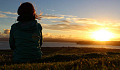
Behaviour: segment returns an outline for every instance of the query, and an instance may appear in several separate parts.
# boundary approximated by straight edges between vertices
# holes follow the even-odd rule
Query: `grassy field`
[[[45,48],[46,47],[42,48],[43,53],[43,57],[39,60],[35,62],[31,63],[24,63],[16,64],[12,62],[12,52],[14,51],[8,50],[0,50],[0,70],[120,70],[120,49],[113,49],[97,48],[85,48],[69,47],[47,47]]]

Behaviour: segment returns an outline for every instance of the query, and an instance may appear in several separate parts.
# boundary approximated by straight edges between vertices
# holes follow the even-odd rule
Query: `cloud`
[[[54,11],[56,10],[48,9],[46,10],[49,11]]]
[[[8,16],[5,14],[0,14],[0,18],[11,18],[16,19],[18,17],[14,17]]]
[[[3,34],[0,30],[0,38],[9,38],[10,29],[4,29],[4,30]]]
[[[65,18],[63,16],[59,16],[51,15],[41,15],[41,18],[46,19],[60,19]]]
[[[4,34],[9,34],[10,33],[10,29],[4,29]]]
[[[43,37],[46,38],[62,38],[63,39],[68,38],[72,38],[72,35],[64,35],[60,34],[58,35],[50,33],[43,33]]]
[[[0,14],[0,18],[11,18],[16,19],[18,17],[14,17],[8,16],[4,14]]]
[[[88,18],[67,18],[65,19],[70,20],[74,23],[78,23],[79,24],[83,23],[86,24],[84,23],[89,24],[96,24],[97,20]]]
[[[16,18],[17,13],[13,13],[13,12],[3,12],[3,11],[0,11],[0,18]],[[10,15],[14,15],[14,17],[13,16],[10,16]],[[9,15],[9,16],[8,16]]]
[[[7,12],[2,12],[6,14],[17,15],[17,13]]]
[[[4,14],[0,14],[0,18],[4,18],[8,17],[8,16]]]
[[[42,24],[43,28],[53,30],[57,30],[68,31],[72,30],[83,31],[91,31],[102,28],[104,25],[104,24],[98,22],[97,20],[88,18],[77,18],[73,17],[75,18],[67,18],[64,20],[55,20],[57,21],[53,20],[51,21],[54,23],[62,23],[60,24]],[[70,24],[63,24],[65,23],[72,23]],[[64,16],[65,18],[65,15]]]
[[[0,11],[0,13],[9,14],[13,15],[17,15],[17,13],[10,12],[6,12]]]
[[[9,38],[9,34],[0,34],[0,38]]]
[[[79,25],[67,24],[52,24],[54,25],[46,24],[42,24],[43,28],[53,30],[60,30],[64,31],[77,30],[86,30],[87,29],[86,26]]]
[[[65,23],[72,23],[70,21],[66,20],[62,20],[60,21],[51,21],[54,23],[62,23],[60,22]]]
[[[42,37],[50,37],[51,35],[51,33],[47,33],[42,35],[44,36]]]
[[[95,21],[97,20],[86,18],[77,18],[78,21]]]
[[[69,15],[58,15],[61,16],[69,18],[77,18],[77,16]]]
[[[104,20],[102,21],[94,19],[88,18],[66,18],[66,20],[71,22],[72,24],[85,25],[93,25],[91,26],[95,25],[96,27],[96,25],[105,27],[108,26],[113,26],[115,24],[112,22],[106,21]]]

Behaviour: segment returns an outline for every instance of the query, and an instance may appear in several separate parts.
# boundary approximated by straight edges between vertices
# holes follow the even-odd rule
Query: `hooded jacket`
[[[42,28],[40,24],[36,22],[38,21],[34,20],[31,20],[33,21],[25,21],[23,22],[19,21],[19,22],[14,24],[11,26],[10,35],[9,41],[10,47],[13,51],[14,49],[13,56],[13,61],[16,62],[23,62],[32,61],[38,59],[40,59],[42,54],[41,50],[40,46],[41,48],[42,42]]]

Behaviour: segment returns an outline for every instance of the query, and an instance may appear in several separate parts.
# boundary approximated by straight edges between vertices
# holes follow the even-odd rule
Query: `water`
[[[74,43],[64,42],[44,42],[42,46],[43,47],[88,47],[101,48],[107,48],[116,49],[120,49],[120,46],[116,46],[106,45],[82,45]],[[0,41],[0,50],[2,49],[6,50],[4,49],[10,49],[9,44],[9,42],[7,41]]]
[[[9,42],[7,41],[0,41],[0,49],[10,49],[9,44]]]

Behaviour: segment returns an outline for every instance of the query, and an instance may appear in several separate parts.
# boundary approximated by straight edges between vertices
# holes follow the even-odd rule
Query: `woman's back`
[[[33,61],[41,58],[42,52],[41,54],[41,50],[40,48],[42,44],[42,28],[40,24],[36,22],[38,21],[34,20],[39,17],[36,14],[34,7],[31,3],[27,2],[23,3],[19,6],[19,7],[17,12],[19,16],[18,17],[17,19],[18,23],[16,23],[11,26],[10,35],[9,41],[10,45],[10,47],[13,51],[14,49],[13,57],[13,61],[16,62],[24,62]]]
[[[39,23],[38,24],[36,20],[33,21],[19,22],[15,24],[12,25],[11,30],[11,35],[13,35],[15,43],[14,45],[16,46],[13,47],[12,45],[11,49],[12,47],[15,49],[13,55],[13,60],[16,62],[23,62],[30,61],[38,59],[40,59],[42,54],[41,51],[40,46],[38,46],[42,43],[38,41],[41,41],[42,37],[41,35],[42,35],[41,33],[42,29],[41,25]],[[12,39],[12,36],[11,37]]]

